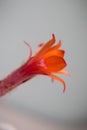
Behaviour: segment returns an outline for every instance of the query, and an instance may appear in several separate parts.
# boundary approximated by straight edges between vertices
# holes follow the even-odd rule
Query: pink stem
[[[4,79],[0,81],[0,96],[2,96],[6,94],[15,88],[19,85],[23,83],[27,80],[32,79],[30,78],[34,77],[34,74],[31,73],[31,66],[30,68],[28,64],[25,64],[23,65],[19,68],[13,72],[5,78]]]

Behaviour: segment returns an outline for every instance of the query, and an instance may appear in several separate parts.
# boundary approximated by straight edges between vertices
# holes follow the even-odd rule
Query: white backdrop
[[[28,48],[24,45],[23,40],[28,41],[33,48],[33,55],[38,48],[39,43],[48,41],[51,37],[52,32],[56,35],[56,41],[61,40],[63,44],[61,48],[66,50],[65,60],[66,59],[68,64],[67,69],[70,73],[72,77],[62,76],[62,78],[66,81],[67,87],[65,94],[62,93],[63,86],[56,81],[52,83],[50,78],[43,76],[39,76],[31,80],[20,86],[7,95],[3,97],[3,103],[8,104],[11,106],[15,107],[19,110],[22,109],[22,112],[26,112],[35,115],[50,119],[63,120],[81,120],[83,121],[87,119],[87,80],[86,76],[87,68],[87,60],[86,56],[87,44],[87,1],[85,0],[35,0],[6,0],[0,0],[0,79],[1,79],[22,64],[28,57],[29,51],[28,53]]]

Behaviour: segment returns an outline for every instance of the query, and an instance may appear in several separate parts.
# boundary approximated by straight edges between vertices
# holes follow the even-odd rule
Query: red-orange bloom
[[[20,67],[9,75],[4,79],[0,81],[0,96],[2,96],[14,88],[28,80],[39,74],[50,76],[51,78],[57,80],[62,83],[64,87],[63,91],[65,91],[66,87],[65,82],[59,77],[55,75],[54,76],[54,72],[56,74],[64,74],[68,75],[68,72],[65,70],[63,69],[66,67],[66,63],[64,59],[64,55],[65,51],[60,49],[61,45],[61,41],[59,41],[54,47],[53,45],[55,42],[55,36],[56,35],[52,34],[52,39],[47,42],[48,43],[42,44],[41,43],[40,48],[38,52],[33,56],[32,55],[32,51],[30,46],[26,41],[25,44],[29,47],[30,51],[30,55],[27,61]]]

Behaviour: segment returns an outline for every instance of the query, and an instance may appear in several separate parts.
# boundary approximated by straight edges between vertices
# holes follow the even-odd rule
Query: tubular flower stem
[[[64,69],[66,66],[67,65],[65,59],[64,61],[64,57],[65,51],[60,49],[60,48],[62,44],[60,40],[54,47],[53,45],[55,42],[55,36],[56,35],[52,34],[52,39],[50,39],[47,43],[43,43],[39,45],[40,47],[40,48],[33,57],[32,54],[32,50],[30,46],[27,42],[24,41],[24,43],[28,46],[30,51],[30,55],[27,61],[21,66],[10,74],[0,81],[0,96],[2,96],[6,94],[21,84],[34,77],[38,75],[44,75],[49,76],[53,79],[57,80],[62,83],[64,87],[63,92],[65,91],[66,87],[65,82],[59,77],[53,74],[62,74],[69,75],[69,73],[65,70]]]

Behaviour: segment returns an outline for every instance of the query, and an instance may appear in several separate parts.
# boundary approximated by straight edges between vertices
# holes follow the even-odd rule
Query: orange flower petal
[[[60,48],[62,44],[60,40],[57,44],[57,45],[54,46],[48,49],[48,51],[51,51],[56,50]]]
[[[55,42],[55,36],[56,35],[52,34],[52,39],[47,42],[47,43],[43,45],[41,49],[36,53],[35,57],[38,58],[36,57],[40,57],[52,46]]]
[[[60,57],[64,57],[64,55],[65,51],[63,50],[52,50],[54,51],[50,51],[43,55],[44,58],[55,55],[56,56]]]
[[[67,70],[61,69],[63,70],[58,71],[58,74],[64,74],[70,76],[69,72]]]
[[[44,63],[46,67],[46,70],[50,72],[57,72],[64,68],[66,65],[66,63],[63,58],[56,56],[52,56],[47,58],[43,61],[46,63]]]
[[[63,91],[64,93],[66,89],[66,85],[64,81],[64,80],[57,76],[52,74],[49,74],[49,76],[53,79],[57,80],[61,83],[62,83],[64,87]]]
[[[44,43],[41,43],[37,46],[42,47],[44,46]]]

